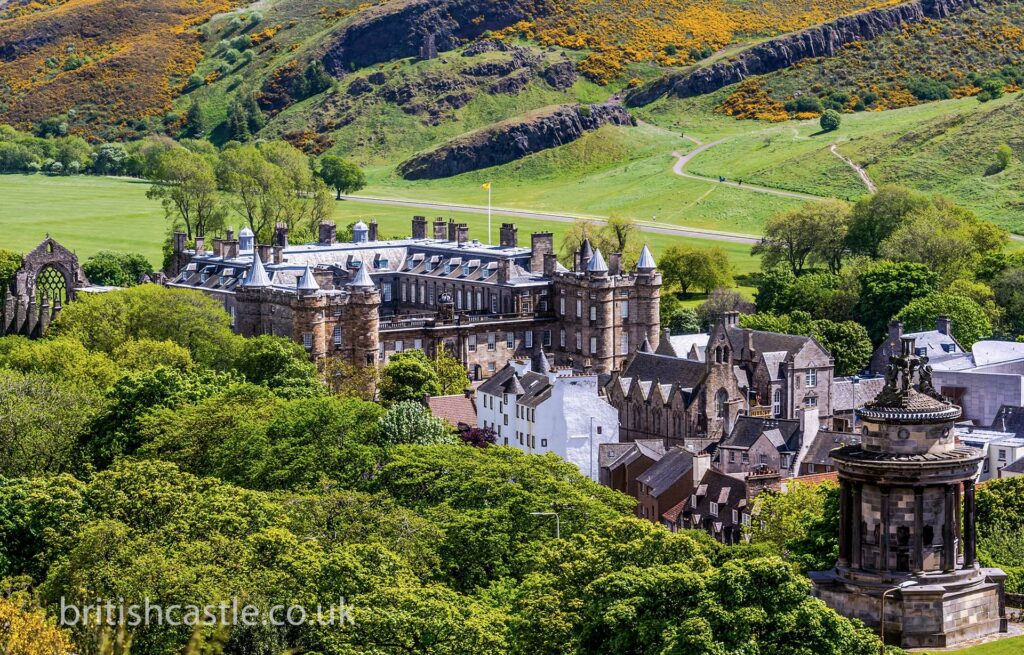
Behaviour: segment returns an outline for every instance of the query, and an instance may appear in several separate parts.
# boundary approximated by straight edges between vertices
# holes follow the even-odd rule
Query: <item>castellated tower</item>
[[[556,365],[591,370],[598,373],[609,373],[618,369],[627,356],[646,340],[656,348],[660,334],[660,293],[661,279],[649,250],[645,245],[635,273],[624,273],[621,268],[620,255],[614,252],[607,261],[600,249],[594,250],[586,239],[576,254],[573,271],[562,269],[554,274],[554,307],[558,324],[558,336],[552,343]]]
[[[1006,575],[1000,570],[980,568],[976,558],[975,483],[983,457],[981,451],[957,443],[955,424],[962,411],[934,391],[928,358],[916,356],[914,337],[903,337],[900,355],[892,357],[886,371],[886,386],[876,399],[856,412],[862,423],[862,444],[831,451],[840,479],[840,558],[835,569],[811,573],[815,594],[841,614],[859,619],[882,632],[885,642],[908,648],[950,646],[970,639],[1007,630],[1003,586]]]
[[[323,290],[308,267],[298,282],[295,294],[283,288],[274,288],[257,254],[245,278],[234,294],[235,330],[243,336],[275,335],[293,338],[304,346],[313,359],[334,355],[354,365],[363,366],[375,363],[379,345],[378,335],[380,295],[363,269],[348,285],[336,290]]]

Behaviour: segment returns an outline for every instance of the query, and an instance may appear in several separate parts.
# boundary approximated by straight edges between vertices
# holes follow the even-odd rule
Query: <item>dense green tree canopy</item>
[[[86,275],[93,284],[105,286],[130,287],[140,283],[141,277],[151,275],[153,271],[152,266],[145,257],[137,253],[121,253],[109,251],[102,251],[87,260],[83,265],[83,269]]]
[[[420,350],[411,350],[393,354],[381,371],[380,390],[380,399],[386,403],[396,403],[408,400],[422,402],[425,397],[441,395],[442,389],[438,375],[431,360]]]
[[[934,330],[937,318],[947,316],[951,318],[953,335],[965,349],[969,349],[976,342],[992,335],[992,326],[983,309],[970,298],[946,293],[935,293],[913,300],[897,313],[895,318],[903,322],[905,331],[912,332]]]
[[[861,289],[859,302],[856,309],[858,319],[867,329],[873,341],[878,343],[886,336],[889,321],[914,299],[927,296],[937,289],[938,277],[936,273],[923,264],[913,263],[899,263],[883,261],[869,265],[860,273],[859,280]]]

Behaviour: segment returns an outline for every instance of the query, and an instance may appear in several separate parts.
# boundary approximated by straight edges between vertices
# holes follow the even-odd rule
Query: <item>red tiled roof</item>
[[[455,427],[462,423],[473,427],[477,426],[477,414],[474,397],[467,398],[464,394],[441,396],[428,398],[428,405],[431,412],[434,416],[445,420]]]
[[[682,501],[681,501],[662,514],[661,518],[672,524],[676,524],[680,515],[688,502],[688,498]]]
[[[834,471],[833,472],[813,474],[795,477],[790,480],[809,485],[817,485],[826,482],[838,482],[838,473]]]

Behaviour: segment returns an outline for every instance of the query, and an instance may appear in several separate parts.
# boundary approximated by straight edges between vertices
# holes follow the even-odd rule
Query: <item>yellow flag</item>
[[[491,183],[489,182],[486,183],[482,185],[482,187],[485,190],[490,190],[491,186]]]

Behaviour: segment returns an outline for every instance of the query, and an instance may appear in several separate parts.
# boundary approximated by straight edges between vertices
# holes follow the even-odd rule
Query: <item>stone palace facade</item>
[[[290,245],[286,226],[278,225],[271,245],[257,244],[250,229],[207,244],[201,236],[190,250],[184,234],[176,234],[168,286],[198,289],[222,300],[237,332],[245,336],[269,334],[289,337],[304,345],[313,359],[336,356],[356,365],[369,365],[407,349],[421,349],[431,356],[443,348],[463,360],[471,378],[489,378],[511,359],[529,357],[544,349],[556,365],[598,373],[612,372],[645,340],[658,344],[661,277],[646,246],[634,271],[624,271],[617,253],[606,257],[586,241],[575,255],[572,271],[557,262],[552,233],[534,233],[529,248],[519,246],[516,226],[504,223],[497,246],[469,239],[468,226],[438,219],[429,226],[425,217],[413,217],[411,238],[378,240],[376,223],[356,223],[351,241],[339,242],[334,224],[321,224],[317,243]]]

